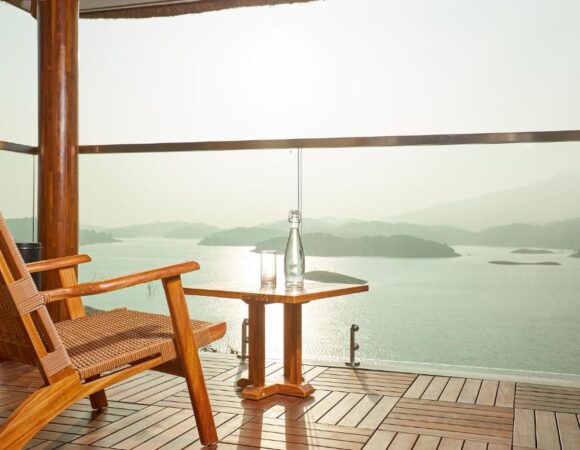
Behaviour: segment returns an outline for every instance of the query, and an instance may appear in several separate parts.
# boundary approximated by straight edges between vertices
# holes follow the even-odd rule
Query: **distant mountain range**
[[[17,243],[18,242],[27,243],[32,241],[33,233],[32,227],[33,223],[32,218],[28,218],[6,219],[6,221]],[[109,243],[118,242],[111,233],[108,232],[92,230],[81,228],[79,234],[79,245],[87,245],[99,243]]]
[[[306,218],[303,223],[302,235],[322,233],[338,238],[347,239],[381,236],[409,236],[446,245],[473,245],[519,247],[534,250],[547,248],[580,250],[580,217],[577,218],[540,225],[521,223],[489,227],[478,232],[444,225],[422,225],[406,223],[392,223],[380,221],[349,221]],[[201,239],[200,244],[218,246],[254,246],[260,242],[278,238],[284,240],[288,237],[288,223],[284,220],[253,227],[241,227],[224,230],[217,227],[200,223],[174,222],[160,222],[110,229],[88,230],[81,225],[81,245],[96,243],[114,242],[118,239],[140,237],[164,237],[186,239]],[[13,231],[17,241],[28,242],[32,239],[32,222],[30,218],[8,219],[9,226]]]
[[[477,197],[438,205],[428,208],[385,218],[385,221],[397,223],[401,222],[425,225],[450,225],[471,230],[480,230],[491,227],[514,223],[543,224],[551,222],[564,221],[580,216],[580,171],[569,171],[557,175],[549,179],[517,188],[491,193]]]
[[[324,233],[304,234],[302,240],[305,253],[311,256],[334,257],[354,256],[377,257],[410,258],[443,258],[460,256],[449,246],[432,241],[404,235],[343,238]],[[278,237],[257,243],[254,251],[275,250],[279,253],[284,254],[287,241],[287,237]]]
[[[201,223],[175,222],[154,222],[156,223],[140,224],[112,229],[108,230],[113,236],[121,238],[146,237],[164,237],[187,238],[193,239],[202,238],[212,233],[216,232],[221,229],[217,227]]]
[[[358,222],[339,225],[332,223],[325,226],[321,220],[306,219],[304,223],[303,234],[324,233],[340,238],[350,238],[380,236],[390,236],[405,235],[449,245],[474,245],[541,248],[574,249],[580,248],[580,218],[542,225],[533,225],[517,223],[495,227],[491,227],[479,232],[446,226],[430,226],[400,223],[390,223],[377,221],[369,222]],[[265,224],[259,227],[237,228],[221,231],[207,237],[200,242],[204,245],[245,246],[253,246],[260,242],[270,239],[281,238],[286,238],[288,234],[288,223],[283,230],[277,222],[273,224]]]

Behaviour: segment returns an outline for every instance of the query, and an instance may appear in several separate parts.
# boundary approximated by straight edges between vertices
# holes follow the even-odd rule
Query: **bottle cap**
[[[301,214],[299,210],[290,210],[289,212],[288,221],[291,223],[300,223],[301,219]]]

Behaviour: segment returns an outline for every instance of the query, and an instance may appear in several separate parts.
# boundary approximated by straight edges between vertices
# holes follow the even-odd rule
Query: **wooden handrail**
[[[197,151],[261,150],[308,148],[316,149],[415,146],[450,145],[530,143],[571,142],[580,142],[580,130],[558,130],[550,131],[484,133],[386,136],[358,137],[311,138],[287,139],[187,142],[93,145],[79,145],[79,154],[158,153]],[[34,155],[38,153],[38,148],[0,141],[0,150],[16,152]]]
[[[199,270],[200,266],[195,260],[174,265],[119,277],[102,281],[78,284],[79,285],[47,291],[46,301],[49,303],[62,300],[73,297],[80,297],[88,295],[93,295],[105,293],[161,279],[165,279],[177,276],[186,273]]]
[[[259,140],[188,142],[100,145],[82,145],[79,150],[81,154],[108,154],[131,153],[202,151],[251,150],[310,148],[320,149],[327,148],[391,147],[406,146],[489,144],[526,143],[569,142],[580,141],[580,130],[565,130],[561,131],[547,131],[492,133],[415,135],[360,137],[348,137]]]
[[[18,153],[34,155],[38,153],[38,149],[36,147],[20,144],[4,141],[0,141],[0,151],[5,151]]]
[[[57,258],[29,263],[26,265],[30,273],[46,272],[46,271],[62,269],[62,268],[73,267],[85,263],[92,261],[91,257],[85,254],[80,255],[68,256]]]

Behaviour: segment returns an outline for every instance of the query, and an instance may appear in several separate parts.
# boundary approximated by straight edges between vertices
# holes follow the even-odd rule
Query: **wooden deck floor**
[[[245,367],[231,356],[213,356],[202,359],[221,443],[218,449],[283,449],[298,450],[307,448],[388,450],[502,450],[513,449],[580,450],[580,389],[525,384],[502,381],[445,377],[318,366],[307,366],[305,377],[318,389],[314,396],[305,400],[276,396],[257,402],[242,400],[233,386],[236,379],[243,375]],[[148,371],[108,390],[110,407],[100,412],[93,412],[86,400],[74,405],[42,430],[28,447],[36,450],[61,449],[75,450],[112,448],[117,449],[195,449],[200,447],[185,385],[180,378]],[[34,369],[4,361],[0,366],[0,416],[4,421],[14,407],[41,381]],[[273,376],[280,373],[281,365],[271,362],[267,372]]]

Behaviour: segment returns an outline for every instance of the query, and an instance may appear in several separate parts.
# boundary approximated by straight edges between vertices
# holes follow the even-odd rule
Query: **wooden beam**
[[[78,0],[45,0],[39,2],[37,14],[39,53],[39,233],[45,259],[49,259],[78,254],[78,248],[78,99]],[[51,306],[51,313],[56,321],[68,318],[64,305]],[[48,289],[60,286],[58,280],[53,273],[43,279]]]
[[[0,151],[5,151],[32,155],[37,154],[37,148],[31,146],[13,143],[12,142],[0,141]]]
[[[101,145],[86,145],[80,146],[80,154],[106,154],[164,152],[203,151],[252,150],[307,148],[327,149],[332,148],[393,147],[402,146],[460,145],[475,144],[543,143],[556,142],[580,142],[580,130],[565,130],[563,131],[544,131],[500,133],[456,134],[358,137],[321,138],[258,140],[187,142]]]

